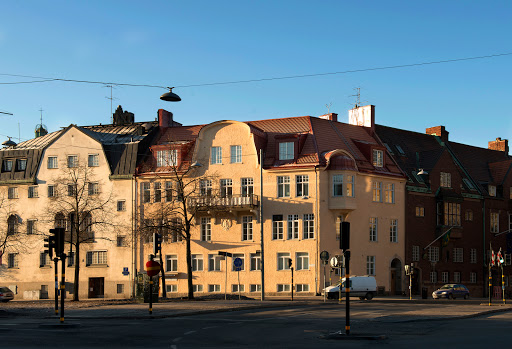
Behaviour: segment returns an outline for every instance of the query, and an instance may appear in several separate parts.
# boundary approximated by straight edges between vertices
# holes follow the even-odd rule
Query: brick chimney
[[[448,141],[448,138],[449,132],[445,130],[445,126],[437,126],[435,127],[431,127],[426,129],[426,134],[433,135],[440,137],[441,141],[446,142]]]
[[[507,139],[503,139],[502,141],[501,137],[497,137],[495,141],[488,142],[488,149],[502,151],[508,154],[509,150],[508,141]]]
[[[319,118],[328,120],[337,122],[338,120],[337,116],[339,115],[335,113],[328,113],[330,114],[326,114],[319,116]]]
[[[173,125],[173,114],[163,109],[159,109],[158,112],[158,123],[160,127],[172,127]]]

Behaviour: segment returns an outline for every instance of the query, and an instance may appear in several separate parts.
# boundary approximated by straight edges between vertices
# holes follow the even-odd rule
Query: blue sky
[[[0,74],[4,74],[164,86],[179,86],[324,73],[508,53],[512,53],[512,2],[508,1],[292,1],[86,1],[25,1],[3,1],[0,5]],[[199,124],[228,119],[243,121],[306,115],[318,116],[327,112],[327,104],[343,123],[348,121],[348,111],[355,103],[355,88],[361,88],[362,104],[376,104],[376,123],[421,132],[430,126],[444,125],[450,133],[450,140],[484,147],[498,136],[512,140],[512,116],[507,102],[511,99],[512,55],[493,58],[393,69],[261,82],[177,88],[173,91],[181,96],[182,103],[163,102],[158,97],[166,91],[160,88],[118,87],[113,90],[114,103],[135,114],[136,121],[153,120],[159,107],[172,111],[176,120],[185,124]],[[13,116],[1,114],[0,141],[10,135],[17,141],[19,122],[22,140],[31,138],[43,108],[43,122],[52,132],[73,123],[80,125],[108,123],[110,119],[110,89],[98,84],[48,82],[27,84],[0,84],[0,111],[13,113]],[[0,75],[0,83],[32,81],[37,79]]]

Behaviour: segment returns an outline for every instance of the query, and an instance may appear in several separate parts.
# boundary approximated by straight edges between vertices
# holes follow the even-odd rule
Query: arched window
[[[19,217],[16,215],[13,214],[9,216],[7,221],[8,225],[7,235],[13,235],[17,233],[18,233]]]

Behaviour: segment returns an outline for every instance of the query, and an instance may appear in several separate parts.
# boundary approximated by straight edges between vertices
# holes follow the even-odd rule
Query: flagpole
[[[453,229],[453,227],[450,227],[448,230],[438,237],[433,241],[425,247],[424,246],[424,250],[425,250],[429,247],[434,243],[437,241]]]

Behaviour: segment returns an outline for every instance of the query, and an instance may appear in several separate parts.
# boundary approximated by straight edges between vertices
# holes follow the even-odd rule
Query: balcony
[[[259,206],[259,199],[257,195],[251,194],[246,196],[240,195],[234,195],[223,197],[212,196],[208,196],[194,197],[188,198],[187,205],[190,207],[196,207],[200,210],[222,210],[235,211],[250,210],[255,208]]]
[[[335,197],[329,197],[329,209],[334,210],[340,210],[345,213],[347,213],[356,209],[357,209],[357,202],[355,197],[339,196]]]

